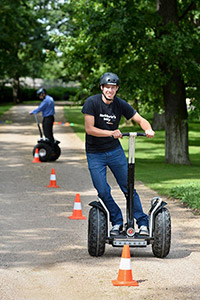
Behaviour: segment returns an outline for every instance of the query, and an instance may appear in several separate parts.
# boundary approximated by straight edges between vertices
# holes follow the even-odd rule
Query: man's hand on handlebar
[[[146,130],[145,133],[148,138],[153,138],[155,134],[155,133],[152,129],[150,130]]]
[[[118,130],[114,130],[112,133],[112,135],[115,139],[119,138],[123,138],[121,133],[120,130],[116,129]]]
[[[120,131],[120,130],[117,129],[117,130],[112,131],[112,137],[114,137],[116,139],[121,138],[122,140],[123,136],[121,132]],[[146,137],[151,138],[153,138],[155,134],[155,133],[152,129],[150,130],[151,129],[145,131]]]

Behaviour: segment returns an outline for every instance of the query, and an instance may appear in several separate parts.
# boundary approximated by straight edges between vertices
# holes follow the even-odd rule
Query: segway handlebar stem
[[[37,124],[39,124],[38,118],[36,113],[35,112],[34,116]]]
[[[126,133],[122,133],[122,136],[128,136],[129,138],[129,155],[128,160],[129,164],[135,164],[135,137],[140,136],[146,136],[146,134],[145,133],[137,132],[128,132]]]
[[[144,133],[138,132],[129,132],[125,133],[122,133],[122,136],[127,136],[129,139],[129,145],[128,164],[128,169],[127,188],[127,228],[126,233],[127,231],[128,236],[132,236],[135,234],[134,223],[134,218],[133,214],[134,208],[134,188],[135,168],[135,138],[138,136],[145,136],[147,135],[143,132]]]
[[[37,114],[34,114],[37,125],[39,130],[40,136],[40,138],[43,138],[43,136],[40,126],[38,119]]]

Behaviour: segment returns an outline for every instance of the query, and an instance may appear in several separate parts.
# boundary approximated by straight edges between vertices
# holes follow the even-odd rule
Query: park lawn
[[[155,137],[152,139],[148,139],[144,137],[140,137],[136,138],[136,151],[135,155],[136,161],[136,179],[141,181],[150,188],[158,192],[159,195],[165,195],[180,199],[194,209],[200,209],[200,161],[199,157],[200,147],[199,133],[200,129],[200,122],[189,123],[189,151],[191,164],[190,166],[165,164],[164,160],[165,152],[165,131],[157,131]],[[65,107],[65,112],[67,121],[74,124],[73,129],[82,140],[85,140],[84,117],[81,111],[81,107]],[[141,131],[138,126],[129,126],[122,121],[120,127],[121,132],[136,131]],[[127,156],[128,156],[128,138],[124,138],[120,140]]]
[[[7,103],[9,104],[4,104],[0,105],[0,119],[3,114],[4,113],[9,110],[12,106],[14,104],[11,103]]]

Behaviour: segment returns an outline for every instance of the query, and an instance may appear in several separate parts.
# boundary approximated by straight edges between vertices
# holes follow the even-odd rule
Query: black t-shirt
[[[102,100],[102,96],[103,95],[100,94],[89,97],[84,104],[81,112],[90,115],[94,116],[95,120],[94,126],[100,129],[109,130],[114,130],[118,129],[119,124],[122,114],[127,120],[133,117],[136,112],[127,102],[123,100],[116,96],[111,104],[107,104]],[[86,134],[86,152],[91,153],[107,151],[116,148],[120,144],[118,139],[114,139],[113,137],[97,137],[90,135]]]

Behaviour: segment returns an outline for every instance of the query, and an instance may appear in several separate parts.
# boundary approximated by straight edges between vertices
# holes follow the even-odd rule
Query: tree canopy
[[[80,80],[87,91],[91,93],[91,88],[95,89],[97,85],[99,77],[104,71],[111,70],[119,74],[122,84],[120,93],[130,100],[136,98],[154,104],[156,108],[163,103],[162,88],[170,77],[171,72],[176,69],[180,69],[184,77],[184,81],[189,93],[192,93],[199,83],[199,52],[199,16],[197,2],[190,5],[190,1],[176,1],[179,21],[178,25],[171,22],[163,25],[161,17],[156,9],[156,1],[122,1],[107,1],[101,0],[95,1],[74,0],[66,2],[62,9],[66,16],[66,21],[59,29],[62,34],[53,36],[53,40],[59,44],[59,49],[64,54],[60,58],[63,62],[64,75]],[[165,62],[168,66],[169,73],[163,73],[160,68],[160,64],[165,64]]]
[[[66,22],[62,24],[60,30],[62,34],[52,36],[52,40],[58,44],[58,48],[62,53],[63,71],[62,75],[72,79],[78,79],[82,84],[82,92],[87,96],[92,92],[98,91],[98,81],[103,72],[110,71],[117,73],[121,80],[120,95],[133,103],[135,106],[147,104],[155,110],[163,109],[165,113],[166,127],[166,162],[189,164],[188,147],[188,136],[186,98],[189,97],[193,100],[199,98],[200,66],[199,68],[200,53],[199,28],[200,30],[199,11],[200,6],[199,1],[188,1],[174,0],[170,1],[164,0],[151,1],[142,0],[96,1],[72,0],[66,2],[62,9],[66,16]]]
[[[13,79],[14,100],[17,101],[18,85],[19,77],[25,76],[29,76],[33,78],[40,77],[46,55],[45,49],[53,49],[52,43],[49,38],[48,31],[51,27],[48,23],[51,21],[51,16],[50,11],[52,11],[51,1],[27,0],[29,1],[17,0],[19,1],[11,0],[2,0],[0,3],[0,79]],[[53,21],[52,24],[56,24]]]

